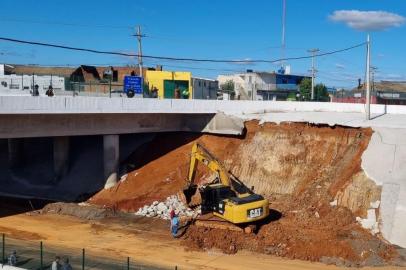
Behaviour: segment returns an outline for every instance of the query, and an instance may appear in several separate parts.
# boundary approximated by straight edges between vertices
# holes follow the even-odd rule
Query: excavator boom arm
[[[198,162],[201,162],[208,168],[212,171],[218,174],[219,179],[224,186],[231,186],[231,182],[229,176],[227,172],[219,161],[201,145],[197,143],[195,143],[192,148],[190,163],[188,177],[189,184],[193,186],[196,173]]]

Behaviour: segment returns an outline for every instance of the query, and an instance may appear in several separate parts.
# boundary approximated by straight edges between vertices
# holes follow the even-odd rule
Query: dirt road
[[[4,232],[8,238],[37,242],[44,241],[45,246],[63,249],[80,251],[84,247],[90,255],[113,259],[131,257],[131,261],[136,261],[143,264],[174,269],[175,264],[180,269],[282,269],[290,270],[299,269],[341,269],[334,266],[329,266],[318,263],[313,263],[294,260],[287,260],[265,255],[255,254],[247,252],[239,252],[234,255],[225,255],[217,251],[199,252],[187,251],[180,245],[180,241],[170,237],[168,233],[167,224],[159,220],[141,219],[136,223],[129,224],[122,221],[105,219],[98,221],[84,221],[74,217],[49,214],[37,215],[20,214],[12,216],[0,218],[0,233]],[[385,267],[383,268],[362,268],[365,269],[400,269],[396,267]]]

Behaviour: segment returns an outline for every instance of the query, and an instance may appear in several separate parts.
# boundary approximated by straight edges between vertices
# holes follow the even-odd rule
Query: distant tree
[[[311,79],[307,78],[304,78],[301,82],[299,86],[300,96],[300,100],[309,101],[311,98]]]
[[[220,89],[225,92],[233,93],[234,91],[234,82],[231,80],[229,80],[224,83],[220,85]]]
[[[311,80],[310,78],[306,78],[301,81],[301,82],[299,86],[300,92],[301,100],[308,101],[312,100],[311,99]],[[320,83],[315,85],[314,90],[314,99],[317,101],[329,101],[329,95],[327,89],[327,88],[324,84]]]
[[[285,100],[290,101],[297,101],[297,93],[289,93],[287,99]]]
[[[316,85],[315,86],[315,99],[318,101],[329,101],[330,99],[329,94],[327,90],[327,88],[324,84],[320,83]]]

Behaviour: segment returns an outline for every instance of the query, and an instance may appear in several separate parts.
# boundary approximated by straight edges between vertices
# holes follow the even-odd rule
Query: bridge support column
[[[111,187],[116,184],[118,179],[119,161],[119,135],[103,135],[103,145],[104,167],[104,176],[106,180],[105,187],[106,189]]]
[[[16,138],[18,139],[8,139],[8,156],[9,164],[10,168],[14,168],[18,167],[22,165],[23,159],[23,149],[24,139],[20,138]]]
[[[55,181],[57,181],[67,174],[69,167],[69,137],[67,136],[63,136],[59,137],[54,137],[53,140],[53,150],[54,172],[54,177]]]

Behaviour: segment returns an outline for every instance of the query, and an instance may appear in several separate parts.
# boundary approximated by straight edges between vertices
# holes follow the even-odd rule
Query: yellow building
[[[187,98],[191,99],[193,95],[191,72],[165,71],[160,71],[146,70],[146,80],[148,87],[150,91],[155,88],[158,89],[158,98],[162,99],[165,98],[175,98],[175,89],[179,89],[181,94],[181,98]]]

